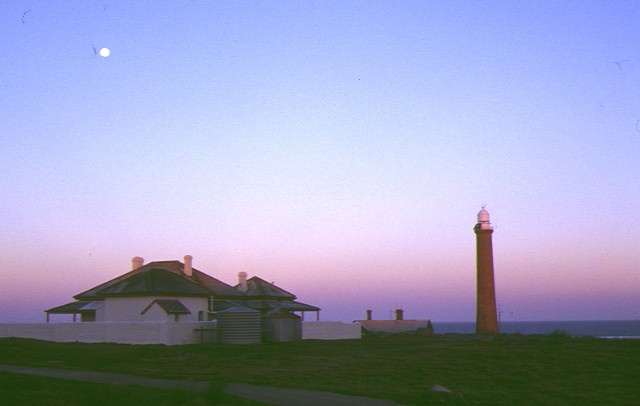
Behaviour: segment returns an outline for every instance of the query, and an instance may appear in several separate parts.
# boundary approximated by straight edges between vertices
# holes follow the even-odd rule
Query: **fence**
[[[76,342],[95,343],[106,342],[128,344],[152,344],[179,345],[215,342],[216,336],[216,322],[212,321],[204,322],[88,322],[66,323],[39,323],[29,324],[25,323],[5,324],[0,324],[0,338],[7,337],[29,338],[57,342]],[[339,339],[360,339],[360,323],[322,322],[302,322],[302,339],[334,340]]]

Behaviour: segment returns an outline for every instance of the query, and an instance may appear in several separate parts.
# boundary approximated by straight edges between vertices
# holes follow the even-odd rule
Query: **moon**
[[[107,48],[101,48],[99,51],[99,55],[105,58],[109,56],[110,54],[110,50]]]

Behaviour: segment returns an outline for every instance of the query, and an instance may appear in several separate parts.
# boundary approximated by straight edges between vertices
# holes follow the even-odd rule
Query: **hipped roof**
[[[243,295],[248,299],[260,299],[283,300],[291,301],[296,299],[295,295],[283,289],[256,276],[255,276],[247,280],[247,288]],[[241,289],[241,285],[239,284],[234,287],[237,289]]]
[[[73,297],[78,300],[88,300],[103,299],[107,297],[138,296],[213,296],[224,299],[242,298],[242,293],[230,286],[194,268],[190,277],[184,273],[184,264],[179,261],[154,261],[86,291]]]

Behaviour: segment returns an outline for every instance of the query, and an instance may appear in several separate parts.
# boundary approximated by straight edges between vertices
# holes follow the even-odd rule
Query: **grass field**
[[[370,336],[359,340],[329,341],[311,341],[246,345],[137,346],[109,344],[55,343],[22,339],[0,339],[0,363],[52,368],[80,369],[160,378],[210,381],[218,393],[201,394],[127,386],[127,391],[108,385],[82,383],[52,379],[0,374],[0,400],[15,400],[15,404],[132,404],[195,404],[199,403],[256,404],[220,395],[219,389],[229,382],[318,390],[392,400],[405,405],[427,404],[436,401],[471,404],[636,404],[640,396],[640,340],[609,340],[589,338],[572,338],[558,333],[547,336],[502,335],[495,337],[480,337],[469,335],[414,336],[410,335]],[[434,395],[427,390],[435,382],[455,392],[453,396]],[[45,394],[49,402],[39,403],[38,399]]]

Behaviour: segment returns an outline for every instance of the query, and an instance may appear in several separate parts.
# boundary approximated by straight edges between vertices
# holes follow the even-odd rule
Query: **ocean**
[[[640,339],[640,320],[633,320],[627,321],[619,320],[603,321],[530,321],[526,322],[504,321],[500,323],[500,332],[505,333],[531,335],[529,334],[550,334],[554,332],[561,332],[571,336],[588,336],[606,338],[617,338]],[[439,334],[452,333],[475,333],[475,322],[432,322],[435,333]]]

